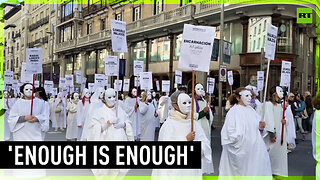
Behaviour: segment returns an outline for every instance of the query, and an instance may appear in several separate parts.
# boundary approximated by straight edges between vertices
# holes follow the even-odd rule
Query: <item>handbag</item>
[[[305,108],[303,112],[304,113],[300,112],[302,116],[302,119],[307,119],[309,117],[307,112]]]
[[[56,113],[60,113],[62,111],[60,107],[58,106],[55,111]]]

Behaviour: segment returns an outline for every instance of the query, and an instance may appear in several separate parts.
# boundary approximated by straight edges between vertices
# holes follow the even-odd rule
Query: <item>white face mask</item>
[[[107,105],[113,107],[115,105],[116,97],[116,93],[114,89],[110,88],[106,90],[105,93],[105,98]]]
[[[133,91],[131,92],[134,98],[135,96],[136,98],[137,92],[137,90],[135,88],[131,90]]]
[[[252,95],[250,91],[246,90],[242,91],[239,93],[239,94],[241,98],[241,99],[246,106],[250,105],[252,97]]]
[[[191,99],[187,94],[183,93],[179,95],[178,98],[177,102],[180,110],[181,112],[182,113],[186,115],[188,115],[191,111]]]
[[[282,99],[284,95],[283,89],[281,87],[277,86],[276,88],[276,92],[280,99]]]
[[[86,99],[87,98],[90,98],[90,92],[88,90],[85,94]]]
[[[61,99],[62,97],[62,93],[58,93],[57,97]]]
[[[124,99],[124,94],[121,94],[121,98]]]
[[[147,100],[151,100],[152,98],[152,96],[150,92],[148,90],[147,95]]]
[[[32,97],[32,85],[28,84],[26,85],[25,86],[23,92],[26,97]]]
[[[201,84],[197,84],[195,87],[195,91],[198,96],[203,96],[204,89],[202,85]]]
[[[74,93],[74,98],[76,101],[79,100],[79,94],[78,93]]]
[[[155,99],[156,96],[156,92],[153,92],[152,95]]]
[[[104,91],[104,89],[100,88],[98,92],[99,94],[99,99],[103,99]]]
[[[8,96],[8,92],[6,91],[4,91],[4,97],[7,98]]]

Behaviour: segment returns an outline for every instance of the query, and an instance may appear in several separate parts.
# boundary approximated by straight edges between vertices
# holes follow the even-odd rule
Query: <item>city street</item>
[[[289,176],[315,176],[315,161],[312,155],[311,134],[308,134],[305,141],[302,141],[302,137],[298,136],[297,142],[298,142],[296,149],[288,155],[289,161]],[[220,128],[216,128],[216,129],[212,131],[212,145],[213,155],[214,169],[215,173],[209,175],[218,176],[219,174],[218,166],[219,168],[220,157],[222,149],[220,139]],[[47,176],[55,176],[59,174],[61,176],[93,176],[91,170],[82,169],[80,170],[47,170]],[[47,133],[46,140],[49,141],[65,141],[65,131],[63,132],[59,131],[55,132],[51,130]],[[151,170],[142,170],[130,170],[127,176],[151,176]]]

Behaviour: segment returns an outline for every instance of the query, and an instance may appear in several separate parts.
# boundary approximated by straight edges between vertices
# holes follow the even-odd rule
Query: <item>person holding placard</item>
[[[265,179],[272,179],[272,174],[270,161],[268,152],[260,132],[264,130],[265,122],[261,121],[261,117],[256,112],[250,105],[252,94],[248,89],[240,88],[230,97],[230,103],[234,105],[227,113],[225,121],[221,131],[221,143],[223,148],[220,161],[219,172],[220,180],[225,178],[220,176],[271,176]]]
[[[64,128],[66,128],[66,100],[64,96],[63,96],[61,92],[59,92],[56,99],[55,98],[54,106],[54,110],[55,114],[53,122],[53,129],[54,127],[57,132],[59,127],[61,131],[64,131]]]
[[[133,141],[133,134],[130,120],[128,116],[125,112],[121,107],[116,108],[116,90],[110,88],[105,91],[105,104],[96,110],[92,117],[89,120],[91,125],[88,130],[88,134],[87,139],[89,141]],[[94,176],[125,176],[128,171],[127,169],[92,169]],[[118,113],[116,112],[118,109]]]
[[[86,141],[87,139],[87,130],[91,127],[89,119],[93,116],[96,110],[103,106],[103,101],[102,103],[104,93],[104,89],[101,87],[97,87],[95,90],[94,94],[91,96],[90,100],[91,102],[88,108],[88,112],[86,118],[83,128],[82,134],[81,137],[81,141]]]
[[[149,91],[147,92],[143,92],[141,100],[139,104],[139,111],[141,119],[141,141],[154,141],[155,134],[155,130],[157,123],[158,114],[155,108],[151,103],[152,101],[152,97],[150,92]]]
[[[10,130],[8,122],[8,118],[10,113],[10,111],[15,102],[14,98],[11,98],[9,92],[5,90],[3,94],[4,94],[4,111],[5,109],[4,118],[4,140],[6,141],[10,139]]]
[[[50,109],[50,103],[49,105],[48,100],[45,89],[42,87],[37,87],[35,93],[35,97],[36,97],[44,101],[45,103],[45,107],[46,119],[45,123],[41,124],[42,136],[43,142],[45,139],[46,131],[47,133],[49,129]]]
[[[78,135],[77,140],[80,141],[82,135],[83,127],[85,123],[89,108],[89,106],[91,102],[90,97],[90,93],[88,89],[86,88],[85,88],[82,93],[82,97],[78,104],[77,109],[77,117]]]
[[[205,92],[202,85],[201,84],[197,84],[195,87],[195,104],[194,109],[196,110],[195,113],[195,120],[198,120],[199,123],[203,129],[209,141],[211,142],[211,127],[213,120],[213,116],[210,108],[209,107],[207,102],[205,101],[203,95],[204,97]]]
[[[133,127],[134,138],[135,140],[139,140],[140,139],[141,131],[141,122],[138,111],[139,107],[138,105],[140,100],[139,99],[137,96],[138,95],[137,90],[136,88],[133,88],[129,91],[131,92],[126,99],[124,103],[125,105],[125,111],[128,115],[131,121],[132,129]]]
[[[278,86],[270,88],[270,97],[271,97],[270,101],[263,103],[257,107],[257,112],[263,119],[266,123],[265,131],[263,135],[265,143],[269,152],[270,160],[271,160],[272,174],[275,176],[288,176],[288,166],[287,147],[286,142],[281,146],[281,138],[282,124],[286,124],[286,119],[283,119],[283,108],[281,102],[284,96],[284,93],[282,88]],[[285,142],[287,131],[284,127],[283,137]]]
[[[33,86],[29,83],[24,83],[20,88],[20,92],[23,93],[23,98],[17,100],[11,109],[8,119],[9,126],[13,136],[13,141],[43,141],[41,129],[41,125],[45,123],[47,119],[46,108],[44,101],[34,97],[33,104],[33,112],[30,116],[31,106],[32,92]]]
[[[169,112],[172,108],[171,101],[169,97],[166,92],[163,92],[163,95],[160,97],[159,102],[158,108],[159,114],[160,128],[161,126],[165,121],[168,118]]]
[[[68,140],[72,140],[77,138],[78,134],[77,121],[77,108],[79,101],[79,94],[77,93],[73,93],[71,97],[71,101],[68,103],[67,104],[67,112],[68,110],[67,122],[66,139]]]
[[[213,167],[212,157],[212,153],[210,143],[207,138],[200,125],[196,120],[194,123],[194,131],[190,133],[191,121],[191,98],[187,94],[177,91],[171,95],[171,99],[172,105],[174,109],[170,110],[169,116],[162,126],[159,133],[159,141],[201,141],[201,155],[202,153],[201,162],[205,161]],[[206,172],[202,169],[153,169],[152,174],[152,180],[160,180],[177,179],[177,176],[187,176],[192,177],[193,180],[201,180],[203,173],[213,173],[211,172]]]

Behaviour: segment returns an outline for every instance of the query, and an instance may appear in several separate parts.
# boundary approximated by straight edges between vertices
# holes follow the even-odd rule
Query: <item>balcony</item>
[[[63,42],[57,44],[56,47],[56,51],[64,51],[66,50],[75,48],[76,44],[76,43],[75,39],[71,39],[73,40],[70,40]]]
[[[21,37],[21,33],[16,33],[14,37],[12,38],[15,39]]]
[[[32,42],[28,43],[29,48],[34,48],[32,47],[38,46],[43,44],[48,43],[48,36],[45,37],[41,38],[40,38]]]
[[[49,16],[46,17],[41,19],[35,23],[30,25],[29,27],[29,31],[31,31],[45,24],[49,23]]]
[[[82,14],[83,12],[83,17],[84,17],[88,16],[92,14],[96,14],[97,12],[108,8],[106,6],[105,4],[93,4],[91,5],[86,6],[88,7],[83,8]]]

